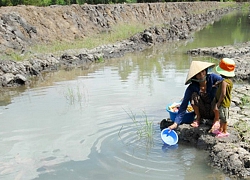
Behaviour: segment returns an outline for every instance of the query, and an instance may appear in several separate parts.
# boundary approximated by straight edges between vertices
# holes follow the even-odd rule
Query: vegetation
[[[234,124],[234,128],[238,131],[241,141],[243,141],[249,144],[250,144],[250,140],[249,142],[250,136],[250,126],[249,122],[242,120],[240,120]]]
[[[234,124],[234,127],[238,132],[241,140],[249,144],[250,144],[250,125],[248,121],[240,119],[239,121]],[[250,104],[250,97],[248,95],[244,95],[241,99],[242,104],[240,105],[245,106],[249,106]]]
[[[8,6],[25,5],[29,5],[42,6],[57,5],[55,4],[62,5],[79,4],[83,4],[87,2],[84,0],[0,0],[0,5],[3,6]]]
[[[150,121],[144,111],[143,114],[141,117],[142,121],[137,119],[136,113],[135,115],[131,110],[131,113],[128,113],[126,110],[126,112],[129,116],[135,126],[137,134],[139,139],[146,138],[147,143],[148,142],[152,142],[153,140],[154,130],[153,125],[153,121]]]
[[[82,103],[85,98],[84,91],[83,89],[85,88],[80,88],[79,85],[79,83],[77,83],[76,88],[74,88],[68,87],[64,93],[64,96],[69,103],[71,105],[75,105],[75,103],[79,103],[80,107],[82,106]]]
[[[147,154],[149,153],[154,145],[154,139],[155,129],[153,123],[153,119],[151,122],[148,118],[145,112],[143,110],[143,115],[139,116],[133,113],[132,111],[128,112],[125,109],[125,111],[129,117],[132,121],[133,122],[128,124],[130,125],[127,127],[122,126],[119,131],[118,135],[122,141],[127,147],[131,147],[135,149],[133,150],[136,151],[139,149],[145,149]],[[129,135],[129,139],[127,138]]]
[[[130,38],[132,36],[137,33],[142,32],[145,28],[146,30],[146,26],[141,24],[135,24],[129,23],[131,24],[118,24],[113,27],[111,31],[105,32],[87,37],[83,39],[81,39],[75,40],[71,42],[65,41],[55,41],[49,44],[48,43],[44,44],[39,44],[32,46],[28,49],[26,53],[22,54],[17,52],[9,52],[7,53],[2,55],[1,59],[7,60],[8,59],[19,61],[21,61],[25,59],[27,59],[36,54],[45,53],[52,53],[56,54],[69,49],[83,49],[81,48],[91,49],[102,45],[115,43],[115,42]],[[99,62],[103,62],[103,59],[100,59]]]
[[[41,6],[58,5],[67,5],[76,4],[80,4],[80,5],[85,3],[92,4],[104,4],[115,3],[119,3],[128,2],[125,0],[0,0],[0,6],[8,6],[25,5],[30,5]],[[128,0],[132,2],[134,0]]]
[[[243,106],[248,105],[250,104],[250,97],[246,95],[244,95],[241,99],[242,104]]]
[[[128,38],[135,34],[143,31],[146,27],[146,26],[138,24],[134,24],[130,23],[131,24],[118,24],[113,27],[111,31],[105,32],[87,37],[83,39],[76,40],[73,42],[54,42],[50,44],[42,44],[35,46],[31,47],[30,52],[33,52],[42,53],[63,51],[69,49],[78,49],[85,48],[90,49],[106,44],[112,44],[118,41],[120,41]]]
[[[165,2],[187,2],[187,0],[182,1],[178,0],[166,0],[162,1],[156,0],[0,0],[0,6],[7,6],[26,5],[44,6],[57,5],[63,5],[80,4],[80,5],[85,3],[90,4],[103,4],[122,3],[142,3]],[[222,1],[224,0],[218,0],[218,2],[224,2]],[[231,0],[230,1],[238,1],[240,0]],[[230,0],[226,0],[225,0],[224,1],[225,2]]]

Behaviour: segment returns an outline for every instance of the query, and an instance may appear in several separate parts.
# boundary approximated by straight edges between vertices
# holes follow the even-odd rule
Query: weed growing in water
[[[65,91],[64,96],[67,100],[67,102],[68,100],[70,104],[74,104],[76,100],[76,97],[74,91],[71,87],[68,87],[66,93]]]
[[[69,104],[74,105],[76,104],[74,103],[79,103],[82,108],[82,102],[85,98],[84,92],[83,89],[80,88],[78,84],[77,83],[77,87],[76,88],[72,87],[67,87],[67,89],[64,93],[64,96],[69,103]]]
[[[138,141],[141,141],[137,144],[141,144],[141,142],[144,144],[145,144],[146,149],[150,149],[153,145],[153,136],[155,132],[153,124],[153,121],[150,121],[147,116],[145,112],[143,110],[143,114],[140,116],[139,117],[131,111],[129,112],[125,111],[132,121],[135,128],[136,133]],[[121,138],[120,134],[123,128],[122,126],[119,132],[119,137]]]

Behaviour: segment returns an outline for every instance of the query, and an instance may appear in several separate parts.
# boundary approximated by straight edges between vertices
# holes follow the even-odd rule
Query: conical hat
[[[191,81],[189,80],[195,76],[195,75],[204,70],[215,65],[215,63],[204,62],[200,61],[192,61],[190,67],[189,72],[186,79],[185,85],[189,84]]]

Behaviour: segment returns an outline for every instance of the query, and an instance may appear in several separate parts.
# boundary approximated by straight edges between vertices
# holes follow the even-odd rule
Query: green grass
[[[147,116],[145,112],[143,110],[143,114],[140,116],[138,116],[131,111],[130,112],[125,111],[132,121],[133,124],[136,130],[137,138],[140,140],[146,140],[146,144],[149,145],[149,144],[153,144],[153,137],[155,130],[154,131],[153,121],[150,121]],[[120,132],[122,129],[121,127],[121,129]]]
[[[107,31],[94,35],[92,35],[82,39],[77,39],[71,42],[65,41],[55,41],[50,43],[42,44],[38,44],[28,48],[27,53],[23,54],[14,52],[8,52],[4,57],[3,55],[1,59],[6,59],[20,61],[30,58],[35,54],[41,54],[52,53],[58,55],[60,55],[63,51],[71,49],[90,49],[95,48],[102,45],[111,44],[124,40],[129,38],[137,33],[142,32],[146,27],[145,25],[135,24],[130,23],[128,24],[118,24],[114,26],[111,30]]]
[[[234,124],[234,128],[236,129],[239,134],[239,139],[240,137],[241,141],[245,142],[250,145],[250,125],[247,121],[241,120],[240,120]]]
[[[116,24],[111,30],[107,31],[81,39],[77,39],[71,42],[65,41],[55,41],[50,43],[42,44],[38,44],[28,48],[26,53],[24,54],[18,53],[13,51],[9,52],[4,55],[2,55],[1,59],[5,60],[9,60],[22,61],[22,60],[31,58],[34,54],[40,54],[53,53],[59,55],[64,51],[66,50],[73,49],[84,49],[82,48],[90,49],[103,45],[108,44],[112,44],[116,42],[124,40],[129,38],[137,33],[142,32],[146,27],[145,25],[135,24]]]
[[[82,87],[81,89],[79,85],[77,82],[76,88],[71,87],[67,87],[67,88],[63,93],[63,94],[67,101],[70,105],[75,105],[77,102],[80,106],[80,107],[82,106],[82,102],[86,99],[85,97],[84,90]]]
[[[250,126],[249,122],[241,119],[234,124],[234,128],[238,131],[241,141],[245,142],[250,145]],[[241,106],[250,106],[250,96],[244,95],[245,96],[241,97],[241,104],[242,102]]]
[[[249,105],[250,105],[250,96],[245,95],[241,98],[242,106]]]
[[[248,11],[250,6],[250,2],[244,2],[242,5],[242,10],[244,11]]]

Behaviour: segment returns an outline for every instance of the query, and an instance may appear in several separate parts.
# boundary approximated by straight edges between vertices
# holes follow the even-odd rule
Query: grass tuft
[[[250,126],[249,122],[242,120],[240,120],[234,124],[234,128],[236,129],[239,134],[239,139],[240,137],[241,141],[246,142],[249,146],[250,144]]]
[[[150,121],[147,116],[145,112],[143,110],[143,114],[140,116],[139,117],[131,111],[129,112],[125,111],[132,121],[134,126],[135,126],[136,132],[136,133],[138,140],[145,140],[146,146],[147,148],[152,146],[153,142],[153,136],[155,132],[153,124],[153,121]],[[122,127],[119,132],[120,135],[120,133],[122,129]]]

